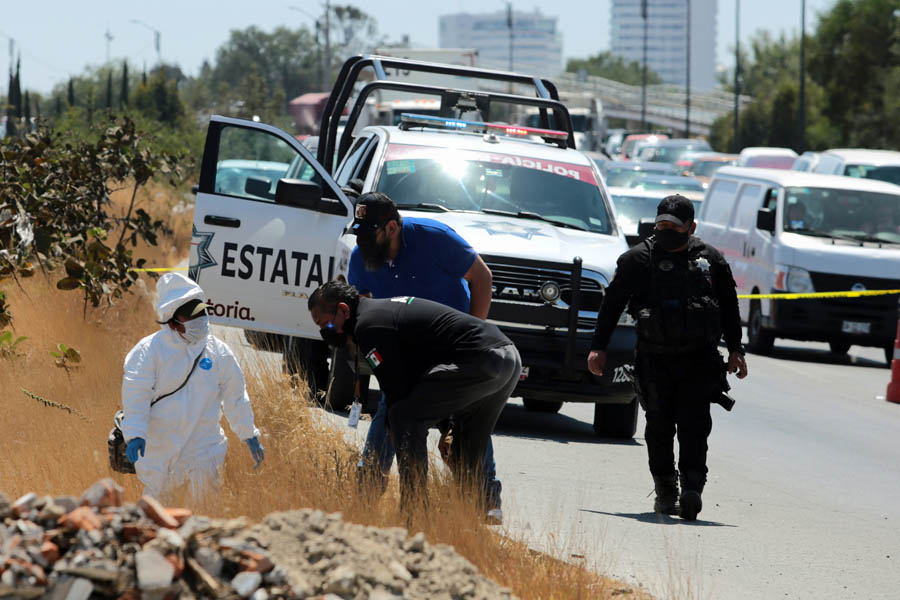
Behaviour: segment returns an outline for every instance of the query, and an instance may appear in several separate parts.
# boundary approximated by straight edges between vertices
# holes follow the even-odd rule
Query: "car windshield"
[[[847,165],[844,174],[848,176],[860,178],[876,179],[900,185],[900,166],[896,165],[879,166],[869,165]]]
[[[636,231],[641,219],[655,219],[658,206],[664,195],[654,196],[622,194],[612,193],[611,198],[616,208],[618,221],[623,230],[629,233]],[[691,200],[697,215],[700,209],[700,200]]]
[[[443,211],[472,211],[499,212],[516,217],[548,220],[560,226],[607,234],[612,233],[612,220],[590,166],[527,158],[519,156],[419,146],[391,144],[380,173],[376,190],[387,194],[401,208]]]
[[[796,158],[791,156],[762,156],[753,156],[747,159],[745,166],[757,168],[791,169]]]
[[[631,187],[644,190],[676,191],[680,190],[704,192],[703,184],[698,180],[686,177],[664,178],[659,178],[659,176],[649,176],[641,180],[632,183]]]
[[[677,163],[685,155],[691,152],[695,152],[699,150],[707,150],[710,148],[696,143],[695,145],[669,146],[660,145],[651,159],[656,162],[660,162]]]
[[[861,241],[900,243],[900,194],[889,194],[851,190],[820,188],[787,188],[783,218],[784,231],[820,236],[857,239]]]
[[[702,177],[711,177],[716,171],[724,166],[734,164],[733,161],[697,161],[692,164],[691,170],[694,175]]]

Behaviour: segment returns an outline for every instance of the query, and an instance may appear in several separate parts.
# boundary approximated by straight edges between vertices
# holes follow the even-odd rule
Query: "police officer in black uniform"
[[[593,374],[602,375],[606,359],[605,348],[624,308],[634,318],[637,334],[634,381],[639,400],[646,413],[645,437],[656,494],[654,511],[666,514],[678,514],[686,520],[695,520],[702,507],[701,496],[706,480],[707,439],[711,429],[710,403],[715,402],[726,389],[725,372],[737,373],[738,378],[746,377],[747,369],[741,345],[741,326],[734,280],[729,266],[719,251],[692,235],[696,229],[693,204],[678,194],[665,197],[658,206],[654,235],[630,249],[619,258],[616,273],[607,291],[596,325],[587,367]],[[723,335],[729,353],[726,367],[717,347]],[[675,468],[673,444],[677,432],[680,450],[677,472]],[[679,471],[681,487],[680,499],[678,489]]]

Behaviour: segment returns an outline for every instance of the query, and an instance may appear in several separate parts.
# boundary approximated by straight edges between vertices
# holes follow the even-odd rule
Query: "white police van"
[[[698,235],[724,253],[732,268],[739,294],[835,292],[900,289],[900,187],[886,182],[788,170],[723,167],[712,178],[698,218]],[[887,363],[891,362],[898,318],[898,295],[877,295],[852,298],[825,298],[790,300],[739,300],[742,319],[748,326],[749,350],[763,354],[770,353],[776,338],[825,341],[835,354],[845,354],[852,345],[883,347]]]
[[[355,57],[346,63],[324,114],[317,159],[292,136],[269,125],[222,117],[212,117],[207,136],[195,209],[190,274],[208,294],[215,323],[312,340],[321,339],[305,305],[309,294],[321,284],[346,271],[355,237],[347,232],[353,220],[355,194],[347,187],[388,193],[405,216],[429,217],[446,223],[472,245],[492,270],[494,291],[489,317],[516,343],[526,366],[515,395],[523,398],[527,408],[556,412],[564,401],[595,403],[595,430],[602,436],[631,438],[635,431],[637,408],[630,382],[635,337],[632,325],[623,322],[611,340],[606,373],[601,378],[588,373],[586,363],[595,319],[618,258],[628,247],[595,163],[575,148],[571,123],[550,82],[514,74],[380,57]],[[406,114],[398,126],[370,126],[354,132],[354,119],[370,94],[380,87],[440,96],[443,116]],[[388,81],[382,76],[384,67],[412,69],[535,86],[536,97],[448,89]],[[290,165],[277,181],[249,175],[243,192],[217,193],[217,179],[222,163],[239,159],[283,162]],[[547,127],[533,128],[489,122],[490,112],[517,106],[539,107]],[[360,70],[369,65],[379,76],[360,90],[340,141],[335,127]],[[338,164],[333,176],[323,165]]]

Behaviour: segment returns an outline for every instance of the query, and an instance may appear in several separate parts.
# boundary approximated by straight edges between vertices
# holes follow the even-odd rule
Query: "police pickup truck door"
[[[208,129],[195,207],[190,257],[189,276],[200,284],[208,299],[212,321],[224,325],[318,339],[318,331],[307,310],[307,296],[321,284],[340,274],[346,275],[350,249],[339,244],[339,238],[352,219],[353,211],[351,203],[329,175],[306,148],[290,135],[270,125],[213,115]]]

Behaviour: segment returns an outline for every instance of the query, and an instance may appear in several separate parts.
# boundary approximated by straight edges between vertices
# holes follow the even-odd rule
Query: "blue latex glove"
[[[146,443],[143,438],[133,438],[127,443],[126,450],[126,458],[133,464],[137,462],[138,458],[138,452],[142,458],[145,451]]]
[[[264,448],[260,443],[258,437],[254,437],[246,440],[245,441],[249,448],[253,459],[255,462],[254,468],[257,468],[261,464],[264,459]]]

